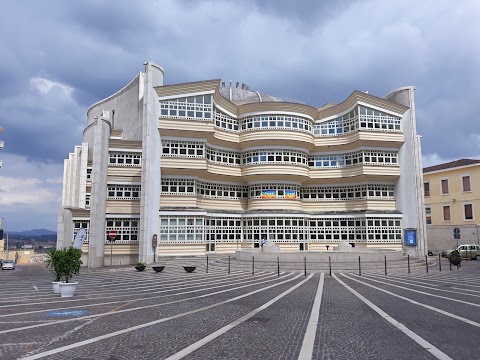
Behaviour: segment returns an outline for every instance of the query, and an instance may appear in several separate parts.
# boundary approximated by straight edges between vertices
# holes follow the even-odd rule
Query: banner
[[[72,246],[75,248],[80,249],[82,248],[83,243],[87,237],[87,233],[85,228],[80,228],[76,235]]]
[[[296,199],[297,197],[297,195],[296,190],[285,190],[285,198],[288,199]]]
[[[266,198],[270,199],[275,198],[277,197],[276,192],[276,190],[262,190],[261,197],[262,198]]]
[[[405,245],[408,246],[416,246],[417,244],[417,238],[416,229],[405,229],[405,233],[404,231],[405,237]]]

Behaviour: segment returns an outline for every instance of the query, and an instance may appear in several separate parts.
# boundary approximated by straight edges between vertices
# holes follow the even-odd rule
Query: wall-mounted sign
[[[404,233],[405,237],[405,245],[408,246],[417,246],[417,229],[405,229]]]

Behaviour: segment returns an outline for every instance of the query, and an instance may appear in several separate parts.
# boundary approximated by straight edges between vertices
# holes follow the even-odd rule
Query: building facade
[[[434,252],[453,249],[459,244],[480,244],[479,232],[480,200],[480,160],[466,159],[462,159],[430,167],[423,168],[424,178],[424,188],[426,225],[428,237],[428,250]],[[458,240],[454,234],[456,227],[460,235]]]
[[[426,241],[419,137],[416,133],[414,87],[400,88],[381,98],[356,90],[342,103],[318,108],[259,93],[238,82],[234,85],[215,80],[169,85],[163,85],[163,68],[148,62],[144,70],[120,91],[92,106],[88,111],[83,143],[77,146],[65,162],[63,194],[58,224],[58,246],[69,246],[79,228],[87,228],[88,237],[82,248],[89,266],[156,261],[157,256],[186,254],[231,253],[241,248],[259,247],[262,238],[279,245],[281,251],[318,251],[345,241],[357,247],[404,249],[407,254],[424,255]],[[404,235],[406,229],[416,235],[409,246],[405,246]],[[109,236],[114,237],[116,242],[109,242]]]

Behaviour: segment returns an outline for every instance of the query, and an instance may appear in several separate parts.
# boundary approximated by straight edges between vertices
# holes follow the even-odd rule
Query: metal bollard
[[[385,258],[385,275],[387,275],[387,259],[386,254],[384,260]]]
[[[428,256],[425,256],[426,271],[426,273],[430,272],[428,270]]]
[[[279,261],[279,257],[277,257],[277,273],[279,277],[280,275],[280,268]]]
[[[441,255],[440,254],[438,255],[439,259],[439,271],[441,272],[442,271],[441,264]]]
[[[208,273],[208,262],[209,264],[208,254],[206,257],[206,273]]]
[[[254,274],[254,256],[252,256],[252,277]]]
[[[408,274],[410,274],[410,257],[411,256],[407,255],[408,270]]]
[[[329,275],[332,276],[331,261],[331,257],[327,258],[329,259]]]
[[[228,256],[228,274],[230,274],[230,269],[231,271],[230,264],[230,256]]]
[[[449,262],[450,270],[451,272],[452,268],[452,264],[453,263]]]
[[[358,259],[359,271],[359,276],[361,276],[361,260],[359,255]]]
[[[306,257],[304,257],[304,275],[307,276],[306,263]]]

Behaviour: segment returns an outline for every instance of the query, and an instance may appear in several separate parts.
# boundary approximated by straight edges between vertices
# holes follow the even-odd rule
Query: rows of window
[[[162,156],[167,157],[178,157],[201,158],[205,158],[205,144],[202,142],[194,142],[167,140],[162,140]]]
[[[214,125],[216,127],[227,131],[239,133],[239,120],[232,117],[215,108],[214,111],[214,116],[215,120]]]
[[[207,147],[206,152],[206,157],[210,162],[217,163],[225,165],[234,166],[240,166],[241,153],[234,151],[224,150]]]
[[[115,243],[138,243],[139,237],[139,230],[140,218],[106,218],[106,238],[105,242],[109,243],[109,239],[108,235],[111,230],[115,230],[116,232]]]
[[[366,185],[336,186],[314,186],[302,187],[300,194],[303,201],[351,201],[369,199],[394,200],[394,185],[387,185],[389,184],[382,185],[368,184]]]
[[[142,156],[141,152],[133,152],[113,151],[109,151],[109,166],[122,166],[141,167],[141,160]]]
[[[204,158],[211,162],[231,166],[235,166],[259,164],[284,164],[307,165],[313,168],[341,168],[354,166],[359,164],[372,165],[398,165],[398,152],[394,151],[372,150],[363,150],[340,154],[331,154],[309,155],[304,152],[286,149],[270,149],[252,150],[241,153],[241,152],[219,149],[207,146],[204,142],[179,141],[175,140],[162,140],[162,156],[169,157]]]
[[[473,204],[471,203],[464,203],[463,206],[463,221],[473,221],[474,219]],[[452,221],[451,214],[451,206],[449,205],[442,205],[442,221],[444,222],[448,222]],[[425,208],[426,224],[432,224],[432,210],[431,206],[426,206]]]
[[[107,199],[116,200],[140,200],[140,193],[141,185],[129,185],[131,184],[126,185],[120,184],[108,184],[107,195]]]
[[[471,185],[470,175],[461,175],[461,186],[462,192],[472,192]],[[447,195],[450,193],[449,184],[449,178],[442,178],[440,181],[440,191],[441,195]],[[428,181],[424,182],[424,196],[430,196],[430,183],[431,182]]]
[[[390,242],[401,243],[402,237],[401,220],[392,218],[312,218],[308,219],[300,217],[283,218],[273,217],[260,218],[256,217],[238,218],[220,218],[196,216],[161,216],[160,241],[164,243],[232,242],[258,242],[264,238],[276,243],[289,242],[317,241],[322,242],[341,242],[339,241],[378,243]]]
[[[261,150],[253,150],[242,153],[242,165],[263,164],[284,164],[307,165],[307,154],[303,152],[293,150],[283,149],[263,149]]]
[[[138,243],[139,225],[139,218],[106,218],[105,242],[109,244],[109,233],[111,230],[115,230],[117,235],[115,238],[115,243]],[[81,228],[85,228],[87,233],[87,237],[84,242],[87,243],[89,242],[89,234],[90,220],[77,220],[73,219],[73,233],[75,237],[78,232]]]
[[[212,120],[212,95],[199,95],[197,96],[185,97],[183,98],[160,101],[160,105],[161,117],[178,118],[200,120]]]
[[[394,151],[370,150],[361,150],[343,154],[327,155],[329,154],[315,155],[310,155],[308,158],[308,166],[315,168],[340,168],[356,166],[360,164],[369,165],[387,165],[398,166],[398,152]]]
[[[341,186],[309,186],[301,187],[294,184],[268,183],[249,185],[235,185],[206,182],[194,179],[162,178],[161,187],[161,195],[168,195],[198,196],[210,198],[237,199],[257,199],[261,198],[288,199],[303,199],[303,201],[350,201],[371,199],[380,200],[394,200],[394,185],[384,184],[372,184]]]
[[[312,133],[313,128],[311,120],[297,116],[276,114],[265,114],[261,115],[254,115],[245,117],[240,120],[241,128],[242,131],[249,131],[261,129],[272,129],[289,130],[302,131]]]
[[[329,121],[314,125],[310,119],[294,115],[276,114],[270,114],[252,115],[237,119],[224,113],[214,106],[212,111],[212,95],[201,95],[189,97],[160,101],[161,117],[198,120],[212,120],[212,112],[215,127],[231,132],[250,131],[262,129],[273,129],[303,131],[320,137],[341,135],[360,130],[365,130],[393,132],[401,132],[401,118],[377,110],[360,105],[355,107],[348,113]]]

